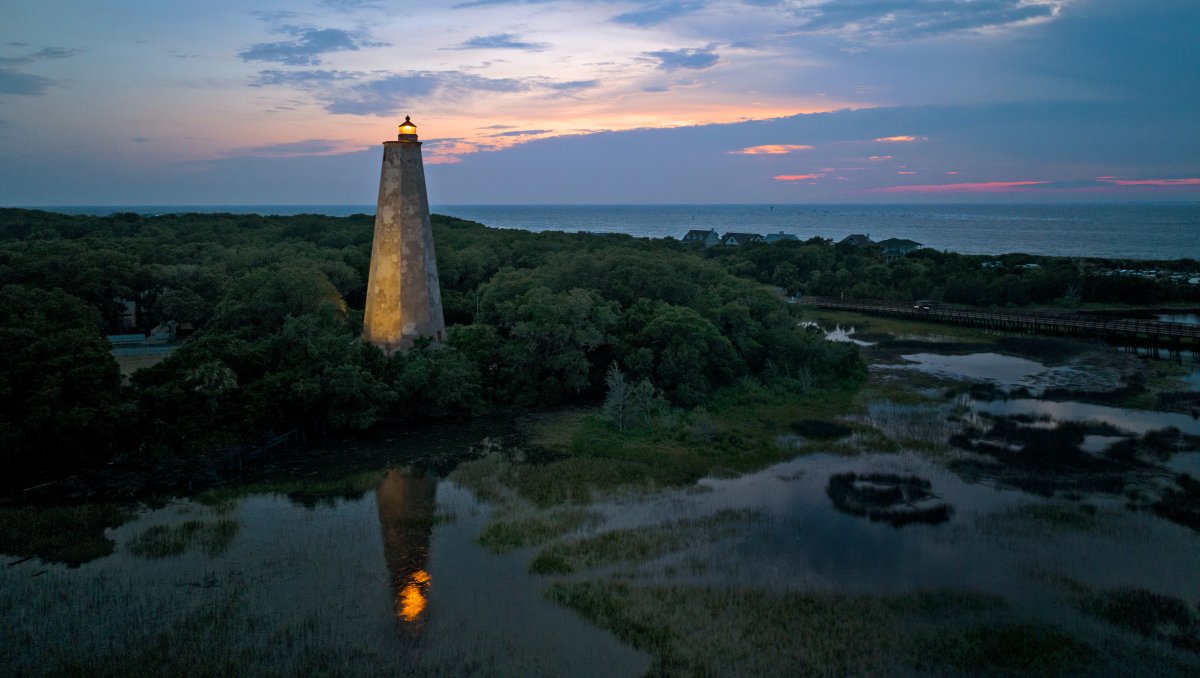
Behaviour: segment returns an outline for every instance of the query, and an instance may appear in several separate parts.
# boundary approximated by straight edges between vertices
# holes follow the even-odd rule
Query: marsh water
[[[534,547],[494,554],[477,542],[494,509],[445,475],[454,462],[430,465],[416,460],[470,458],[520,444],[488,427],[462,427],[448,435],[381,433],[376,440],[339,443],[364,471],[350,489],[311,492],[301,484],[226,489],[216,498],[180,496],[157,502],[102,535],[112,543],[112,553],[71,567],[43,557],[6,556],[0,574],[0,617],[9,631],[0,643],[0,668],[13,675],[36,674],[67,666],[123,667],[121,655],[162,640],[158,633],[219,610],[231,627],[224,638],[233,653],[280,653],[273,671],[303,670],[315,635],[343,669],[361,656],[417,674],[622,676],[645,674],[652,658],[544,597],[553,578],[529,573]],[[703,478],[696,486],[608,497],[588,508],[598,517],[565,538],[652,526],[677,525],[734,510],[742,517],[729,526],[663,555],[601,567],[602,573],[643,582],[876,594],[955,588],[993,593],[1043,619],[1067,619],[1049,574],[1093,587],[1138,587],[1190,601],[1200,597],[1200,534],[1151,512],[1128,509],[1122,496],[1095,492],[1065,528],[1039,510],[1062,502],[988,478],[953,472],[942,461],[916,451],[846,453],[859,442],[852,436],[822,451],[820,441],[793,439],[805,452],[791,460],[736,478]],[[1068,422],[1103,422],[1114,430],[1085,439],[1084,450],[1097,455],[1119,441],[1170,427],[1200,436],[1200,422],[1191,415],[1040,398],[1045,387],[1085,383],[1108,388],[1120,376],[988,352],[946,356],[929,350],[872,366],[876,379],[916,370],[948,382],[986,382],[1023,395],[988,399],[963,395],[940,404],[871,407],[861,421],[898,438],[943,435],[958,419],[1022,417],[1033,426],[1052,427]],[[951,507],[947,519],[896,526],[841,510],[830,501],[831,477],[847,473],[892,474],[926,480],[933,497]],[[1161,473],[1195,471],[1200,452],[1184,447],[1163,463]],[[148,534],[180,536],[159,550],[148,547]],[[309,482],[346,472],[336,467],[305,473]],[[187,538],[224,524],[223,538]],[[832,339],[853,340],[853,329],[835,328]],[[358,448],[384,450],[373,465]],[[299,660],[287,657],[292,644],[308,648]],[[58,649],[54,639],[69,638],[71,650]]]

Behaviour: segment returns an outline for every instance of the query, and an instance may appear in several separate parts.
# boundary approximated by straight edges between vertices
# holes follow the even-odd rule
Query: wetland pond
[[[473,493],[470,473],[518,473],[528,461],[521,438],[496,425],[461,426],[450,432],[381,433],[372,440],[313,446],[325,460],[345,453],[351,467],[294,470],[285,478],[155,501],[92,529],[87,538],[103,542],[92,557],[65,558],[7,526],[0,586],[0,671],[12,675],[176,673],[182,675],[230,674],[631,676],[656,673],[1055,673],[1194,675],[1200,665],[1200,535],[1192,487],[1177,474],[1196,473],[1200,424],[1189,414],[1041,397],[1048,389],[1107,392],[1147,365],[1133,357],[1043,361],[992,351],[915,351],[888,350],[859,339],[874,364],[862,406],[842,417],[832,436],[801,433],[779,438],[795,458],[737,477],[707,477],[689,486],[609,492],[580,505],[541,505]],[[70,535],[80,507],[6,507],[4,521],[52,514],[39,529]],[[487,547],[498,527],[532,528],[504,548]],[[920,396],[891,402],[885,387]],[[832,339],[854,340],[854,329],[837,328]]]

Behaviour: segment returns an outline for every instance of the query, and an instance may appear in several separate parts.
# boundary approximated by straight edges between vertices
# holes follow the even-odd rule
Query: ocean
[[[1200,259],[1200,203],[1137,204],[1011,205],[450,205],[434,206],[432,212],[476,221],[495,228],[622,233],[640,237],[682,237],[689,229],[766,233],[785,232],[806,239],[816,236],[838,240],[853,233],[868,234],[872,239],[907,238],[939,250],[990,255],[1014,252],[1055,256],[1078,256],[1154,260],[1187,258]],[[179,206],[38,207],[73,214],[105,214],[128,211],[149,214],[181,212],[223,212],[286,215],[309,213],[343,216],[356,213],[373,213],[374,205],[221,205]]]

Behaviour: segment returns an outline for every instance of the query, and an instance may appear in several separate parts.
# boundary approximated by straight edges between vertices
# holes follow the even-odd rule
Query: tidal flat
[[[864,388],[781,400],[767,390],[745,385],[696,410],[668,412],[619,432],[594,408],[557,411],[515,421],[394,431],[312,445],[301,458],[280,460],[239,483],[129,505],[38,502],[1,506],[0,670],[11,675],[250,674],[409,675],[1195,675],[1200,669],[1200,488],[1195,480],[1200,439],[1196,418],[1162,394],[1193,392],[1194,362],[1152,361],[1096,343],[1025,338],[834,313],[814,319],[837,339],[858,339],[872,369]]]

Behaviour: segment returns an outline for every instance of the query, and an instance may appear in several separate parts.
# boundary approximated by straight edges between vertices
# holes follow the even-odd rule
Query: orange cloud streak
[[[824,177],[824,174],[802,174],[798,175],[779,175],[772,177],[777,181],[801,181],[819,179]]]
[[[905,185],[884,187],[873,189],[868,189],[869,192],[898,193],[929,193],[952,192],[1003,192],[1022,189],[1031,186],[1041,185],[1049,183],[1045,181],[1013,181],[1011,182],[990,182],[923,185]]]
[[[802,150],[812,150],[814,146],[808,145],[778,144],[754,146],[730,152],[731,154],[754,155],[780,155]]]
[[[880,143],[908,143],[917,141],[918,137],[903,135],[898,135],[896,136],[892,136],[875,138],[874,141]]]

